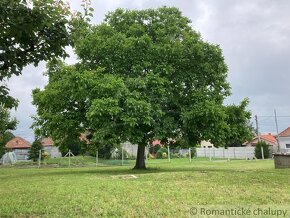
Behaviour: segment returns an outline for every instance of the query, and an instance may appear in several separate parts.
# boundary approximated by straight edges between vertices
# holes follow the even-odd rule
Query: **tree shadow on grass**
[[[127,166],[121,167],[112,167],[78,168],[59,168],[51,170],[51,169],[36,169],[29,175],[34,176],[53,176],[74,175],[78,175],[91,174],[103,176],[103,177],[117,175],[132,175],[130,174],[137,175],[148,174],[148,175],[152,174],[169,173],[188,173],[193,172],[207,173],[222,172],[231,174],[232,173],[255,173],[259,172],[268,173],[273,173],[273,170],[257,169],[236,169],[219,167],[215,167],[207,166],[208,167],[200,166],[176,167],[172,167],[168,166],[164,167],[160,166],[149,167],[145,170],[135,170]],[[274,171],[274,166],[273,169]]]
[[[109,177],[115,175],[138,175],[147,174],[174,173],[195,173],[193,172],[207,173],[222,172],[231,174],[232,173],[256,173],[260,172],[267,173],[273,173],[274,167],[274,164],[272,169],[261,169],[253,167],[254,168],[244,168],[242,164],[238,166],[228,165],[227,163],[220,165],[216,165],[211,162],[209,163],[202,163],[202,165],[193,163],[186,165],[185,164],[179,165],[166,163],[166,164],[152,164],[147,165],[147,170],[133,170],[133,165],[121,166],[104,166],[92,167],[94,166],[86,167],[76,167],[54,168],[49,168],[51,167],[36,169],[27,168],[25,169],[17,169],[17,171],[21,173],[16,173],[12,175],[9,175],[9,177],[29,176],[41,176],[45,177],[54,176],[77,175],[81,175],[90,174],[99,175],[103,177]],[[275,173],[282,173],[280,174],[289,173],[290,169],[281,171],[275,169]]]

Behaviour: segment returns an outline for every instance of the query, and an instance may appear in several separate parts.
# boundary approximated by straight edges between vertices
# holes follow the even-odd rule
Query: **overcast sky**
[[[290,44],[290,1],[286,0],[245,0],[241,1],[235,0],[204,0],[200,1],[184,0],[173,0],[169,1],[155,0],[134,0],[109,0],[103,1],[93,0],[92,7],[95,9],[93,22],[97,24],[103,20],[106,13],[120,7],[130,9],[139,9],[156,8],[162,6],[174,6],[180,9],[184,15],[191,19],[193,29],[201,33],[203,39],[212,43],[219,44],[223,51],[225,60],[229,67],[228,78],[232,88],[232,96],[227,99],[225,104],[238,103],[245,97],[249,97],[250,101],[249,108],[254,116],[256,113],[259,117],[261,132],[266,133],[270,132],[275,133],[275,123],[273,117],[261,117],[264,116],[273,116],[276,108],[278,116],[286,116],[278,118],[279,130],[282,130],[290,125]],[[37,68],[33,66],[29,66],[24,69],[22,76],[12,78],[8,83],[13,96],[19,99],[20,103],[18,109],[13,114],[19,121],[18,127],[15,134],[25,138],[30,141],[33,141],[33,132],[30,128],[32,121],[31,116],[35,114],[35,109],[31,102],[31,92],[35,87],[43,88],[47,82],[47,78],[42,75],[45,70],[45,63],[41,63]],[[70,5],[75,10],[80,10],[81,0],[71,0]],[[71,64],[76,60],[73,55],[66,61]]]

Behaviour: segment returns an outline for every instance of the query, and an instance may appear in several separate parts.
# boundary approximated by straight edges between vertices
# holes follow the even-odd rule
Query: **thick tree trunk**
[[[137,156],[136,163],[134,169],[146,169],[145,162],[145,147],[147,146],[142,145],[138,145]]]

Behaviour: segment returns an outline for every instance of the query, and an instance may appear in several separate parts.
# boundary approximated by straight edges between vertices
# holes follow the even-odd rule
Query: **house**
[[[270,133],[266,134],[262,134],[258,136],[256,136],[250,141],[243,143],[243,146],[251,147],[255,147],[259,140],[264,142],[269,145],[270,153],[270,154],[274,153],[278,151],[278,143],[275,135],[274,135]]]
[[[281,152],[290,152],[290,127],[287,128],[280,133],[279,133],[277,138],[279,142],[281,150]]]
[[[48,137],[47,138],[43,138],[41,141],[42,147],[43,145],[43,150],[49,154],[51,159],[52,158],[60,157],[62,156],[60,150],[59,152],[59,148],[56,146],[54,146],[54,142],[53,142],[52,138]]]
[[[15,155],[16,153],[17,160],[28,160],[28,152],[31,147],[31,144],[26,140],[20,137],[14,137],[14,138],[7,142],[5,146],[8,150],[14,151]]]
[[[246,146],[254,146],[258,143],[259,139],[260,141],[264,141],[266,143],[271,146],[275,146],[275,148],[278,144],[277,143],[276,136],[271,134],[272,133],[267,133],[269,134],[263,134],[259,136],[255,136],[252,140],[244,143],[243,145]]]
[[[200,143],[200,146],[203,148],[212,148],[215,146],[209,141],[202,140]]]

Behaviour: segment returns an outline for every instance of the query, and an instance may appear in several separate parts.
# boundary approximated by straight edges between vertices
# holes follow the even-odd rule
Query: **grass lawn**
[[[132,166],[93,167],[71,168],[27,168],[5,167],[0,168],[0,217],[101,217],[190,217],[190,208],[203,205],[207,207],[234,208],[238,206],[259,207],[266,207],[288,209],[286,218],[290,216],[290,209],[288,205],[290,201],[290,169],[275,170],[273,160],[255,161],[236,160],[232,161],[205,161],[205,159],[194,159],[191,164],[185,159],[175,159],[170,163],[157,164],[153,161],[148,164],[149,169],[145,171],[131,171]],[[133,175],[138,178],[129,178],[123,175]]]

